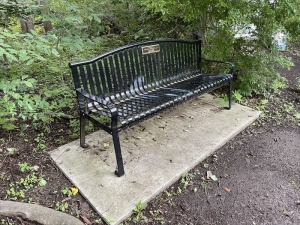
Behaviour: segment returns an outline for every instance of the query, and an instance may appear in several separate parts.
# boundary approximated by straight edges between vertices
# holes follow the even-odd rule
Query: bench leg
[[[85,143],[85,124],[86,120],[84,116],[84,113],[80,112],[80,146],[83,148],[87,148],[88,146],[89,145]]]
[[[232,80],[230,80],[229,83],[228,97],[229,103],[228,110],[232,109],[231,108],[232,100]]]
[[[113,140],[115,151],[116,158],[117,162],[117,171],[116,169],[115,174],[119,177],[123,176],[125,174],[123,162],[122,156],[120,143],[119,139],[118,130],[116,124],[114,125],[116,126],[112,126],[112,134]]]

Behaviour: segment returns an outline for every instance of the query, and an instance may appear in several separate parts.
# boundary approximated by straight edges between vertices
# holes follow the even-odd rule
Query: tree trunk
[[[50,14],[50,10],[45,1],[41,1],[40,4],[43,5],[44,10],[43,21],[43,23],[44,29],[46,33],[51,30],[53,29],[53,27],[51,21],[45,21],[45,17],[44,15],[46,15]]]
[[[32,16],[28,16],[27,19],[20,19],[20,23],[22,31],[22,33],[30,33],[30,30],[34,30],[34,23],[33,18]]]
[[[53,29],[53,27],[51,21],[43,21],[43,26],[46,33],[51,30]]]

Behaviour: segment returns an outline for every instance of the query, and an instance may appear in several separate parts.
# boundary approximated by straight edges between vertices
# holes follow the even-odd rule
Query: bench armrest
[[[84,96],[83,97],[92,101],[96,103],[102,107],[108,109],[110,111],[112,119],[116,119],[118,115],[118,113],[117,109],[113,103],[109,102],[106,101],[96,96],[95,96],[80,88],[76,89],[76,91],[78,95]]]
[[[208,59],[201,57],[201,59],[209,62],[215,62],[220,63],[227,64],[231,66],[231,68],[229,72],[229,74],[233,74],[235,69],[235,65],[233,63],[229,62],[222,61],[216,60]]]

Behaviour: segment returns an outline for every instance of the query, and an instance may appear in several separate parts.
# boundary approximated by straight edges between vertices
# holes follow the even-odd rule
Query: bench
[[[77,95],[80,114],[80,146],[84,148],[89,147],[85,140],[85,121],[88,119],[107,132],[112,135],[117,163],[116,175],[121,176],[125,174],[118,132],[164,109],[187,100],[195,96],[199,95],[228,84],[228,97],[229,101],[228,109],[231,108],[232,85],[234,66],[232,63],[206,59],[201,56],[201,41],[167,40],[155,40],[130,44],[100,55],[89,60],[78,62],[69,63],[73,78]],[[216,69],[215,64],[223,65],[227,66],[227,70],[222,66],[223,73],[218,73],[202,74],[203,62],[213,63],[213,69]]]

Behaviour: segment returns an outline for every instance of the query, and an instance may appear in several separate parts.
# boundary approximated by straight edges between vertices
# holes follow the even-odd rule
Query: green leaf
[[[47,183],[47,181],[42,178],[41,178],[38,184],[40,186],[45,186]]]
[[[25,64],[28,66],[34,63],[34,60],[32,59],[30,60]],[[31,82],[26,82],[29,83]],[[25,84],[28,86],[26,83]],[[32,88],[32,85],[31,86]],[[29,87],[30,87],[30,86],[29,85]]]
[[[6,123],[8,124],[4,124],[2,127],[3,129],[9,131],[15,129],[15,125],[14,125],[11,123]]]
[[[95,21],[98,21],[96,22],[101,23],[101,19],[95,14],[93,16]]]
[[[31,58],[29,57],[27,52],[23,50],[19,53],[19,60],[22,61],[26,61]]]
[[[300,113],[298,112],[297,111],[294,115],[294,116],[296,119],[300,119]]]
[[[18,59],[13,55],[7,52],[5,54],[9,62],[18,61]]]
[[[12,97],[16,99],[17,100],[21,98],[22,97],[19,93],[13,92],[9,93],[13,96]]]
[[[58,57],[60,55],[57,51],[56,49],[52,49],[51,52],[52,54]]]
[[[4,43],[0,42],[0,46],[7,48],[11,48],[11,46]]]
[[[28,81],[23,81],[26,86],[31,88],[32,87],[33,87],[32,83]]]
[[[5,123],[9,120],[7,119],[6,119],[0,118],[0,125],[6,124]]]
[[[34,110],[32,106],[29,104],[28,103],[27,108],[30,110],[28,111],[33,111]]]
[[[29,75],[23,75],[21,79],[24,80],[29,77],[27,76]]]
[[[9,32],[6,30],[0,33],[7,37],[14,38],[16,37],[16,34],[14,34],[10,32]],[[7,32],[6,33],[6,31],[7,31]]]
[[[211,175],[210,178],[214,181],[218,181],[218,179],[215,175]]]
[[[220,106],[224,107],[228,105],[228,101],[227,101],[223,99],[219,99],[218,103],[216,103]]]

